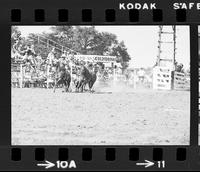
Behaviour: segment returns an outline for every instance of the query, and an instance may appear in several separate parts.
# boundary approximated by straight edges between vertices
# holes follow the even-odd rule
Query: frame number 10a
[[[56,163],[55,163],[45,160],[45,162],[37,164],[37,166],[42,167],[46,169],[52,168],[55,167],[59,169],[74,168],[76,168],[76,164],[74,160],[68,161],[56,161]]]

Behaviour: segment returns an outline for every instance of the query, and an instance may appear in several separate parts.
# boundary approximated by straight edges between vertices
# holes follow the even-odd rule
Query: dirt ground
[[[54,94],[52,89],[32,88],[12,88],[12,145],[189,145],[190,119],[190,91],[163,91],[131,89],[131,92],[129,89],[114,91],[114,89],[107,91],[97,89],[95,93],[63,93],[59,88]]]

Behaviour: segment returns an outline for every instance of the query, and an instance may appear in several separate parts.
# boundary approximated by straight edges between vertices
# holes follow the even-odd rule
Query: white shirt
[[[52,64],[53,61],[55,57],[54,58],[54,53],[52,52],[51,51],[48,55],[47,59],[48,59],[50,64]]]
[[[144,76],[145,74],[144,70],[139,70],[138,72],[138,76]]]

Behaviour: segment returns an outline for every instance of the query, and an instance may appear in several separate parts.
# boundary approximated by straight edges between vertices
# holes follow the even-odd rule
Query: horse
[[[96,81],[97,77],[96,75],[98,71],[98,69],[95,65],[95,68],[93,70],[89,70],[86,66],[82,65],[80,69],[80,76],[78,77],[78,81],[76,83],[76,91],[79,91],[79,88],[82,93],[84,89],[84,88],[86,85],[87,84],[88,84],[90,93],[91,91],[93,86]]]
[[[99,67],[95,66],[93,71],[91,72],[91,76],[92,76],[90,81],[88,83],[90,92],[91,90],[92,92],[92,88],[95,82],[96,82],[97,76],[98,68]]]
[[[62,92],[68,92],[69,90],[70,85],[71,81],[71,76],[69,71],[67,69],[66,71],[65,65],[58,62],[56,66],[56,71],[55,75],[54,86],[53,91],[55,92],[56,87],[60,84],[63,84],[64,86],[64,91]]]

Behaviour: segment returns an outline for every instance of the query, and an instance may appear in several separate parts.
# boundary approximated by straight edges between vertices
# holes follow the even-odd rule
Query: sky
[[[95,28],[99,31],[109,32],[115,34],[119,41],[124,41],[131,59],[129,63],[129,67],[152,67],[155,63],[157,58],[158,52],[158,35],[159,27],[154,25],[155,26],[119,26],[115,25],[110,26],[96,26]],[[179,63],[183,63],[186,69],[189,67],[190,59],[190,43],[189,30],[189,26],[179,26],[181,25],[175,27],[177,32],[176,34],[177,38],[176,45],[177,50],[176,51],[176,59]],[[22,34],[25,38],[29,33],[34,33],[51,32],[50,27],[52,26],[18,26],[18,27]],[[173,56],[173,44],[166,44],[162,46],[163,50],[162,57],[169,57],[169,58]],[[163,37],[163,41],[172,41],[172,36],[168,35]],[[171,26],[164,26],[165,31],[172,31]]]

